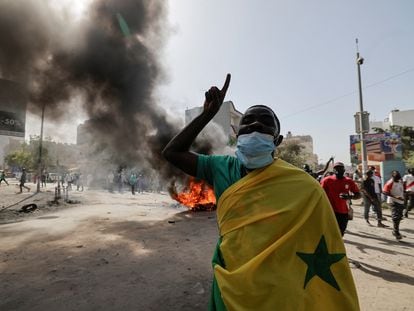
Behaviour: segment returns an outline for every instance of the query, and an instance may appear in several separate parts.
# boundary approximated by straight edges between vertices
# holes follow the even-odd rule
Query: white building
[[[221,127],[226,136],[230,137],[235,139],[238,131],[238,128],[241,118],[243,115],[242,113],[235,109],[233,102],[229,101],[225,101],[220,108],[220,109],[213,119],[213,121]],[[194,107],[196,108],[187,109],[185,112],[185,123],[187,124],[202,112],[203,107]]]
[[[387,118],[383,121],[371,121],[370,124],[370,133],[371,133],[375,132],[373,128],[380,128],[384,130],[389,130],[391,126],[403,126],[414,127],[414,109],[401,111],[397,109],[390,111],[388,118]]]

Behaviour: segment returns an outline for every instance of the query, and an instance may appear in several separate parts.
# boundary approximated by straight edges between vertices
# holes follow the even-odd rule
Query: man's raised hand
[[[223,102],[230,83],[231,78],[231,74],[227,74],[226,79],[223,86],[221,90],[219,89],[215,86],[211,87],[205,94],[204,111],[205,112],[212,116],[213,116],[217,113],[221,106]]]

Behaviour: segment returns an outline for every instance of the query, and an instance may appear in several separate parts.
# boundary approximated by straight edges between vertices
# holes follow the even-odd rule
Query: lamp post
[[[363,109],[362,84],[361,79],[361,71],[360,66],[363,64],[364,60],[362,57],[360,57],[358,46],[358,39],[356,39],[356,45],[357,51],[356,56],[356,60],[358,76],[359,98],[359,113],[356,114],[357,120],[357,134],[358,132],[358,126],[359,124],[359,129],[361,149],[362,173],[365,173],[367,170],[367,157],[365,137],[365,132],[368,132],[369,128],[369,122],[368,118],[369,114]]]
[[[40,184],[42,176],[42,153],[43,135],[44,116],[45,108],[45,102],[42,107],[41,122],[41,128],[39,142],[39,149],[38,168],[37,187],[37,191],[39,194],[40,190]]]

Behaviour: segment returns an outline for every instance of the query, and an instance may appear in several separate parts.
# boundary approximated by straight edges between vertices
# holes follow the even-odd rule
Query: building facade
[[[25,132],[26,115],[27,95],[23,88],[18,83],[0,78],[0,167],[4,168],[4,159],[6,155],[6,152],[10,152],[12,147],[21,143],[24,142]]]
[[[238,131],[238,127],[243,114],[236,109],[232,101],[225,101],[220,108],[220,109],[213,119],[213,121],[221,127],[225,135],[231,139],[236,139],[236,135]],[[194,107],[196,108],[187,109],[185,112],[185,124],[189,123],[203,111],[203,107]]]
[[[370,126],[370,133],[374,133],[375,132],[375,128],[379,128],[385,130],[389,130],[391,126],[401,126],[414,127],[414,109],[401,111],[397,109],[393,110],[389,113],[388,118],[384,119],[384,121],[373,121],[369,122]]]
[[[284,142],[286,143],[293,142],[302,146],[303,148],[303,152],[308,155],[308,163],[306,163],[312,167],[316,167],[318,163],[318,157],[315,153],[314,155],[313,146],[313,140],[312,136],[308,135],[293,135],[289,130],[284,138],[282,143]]]

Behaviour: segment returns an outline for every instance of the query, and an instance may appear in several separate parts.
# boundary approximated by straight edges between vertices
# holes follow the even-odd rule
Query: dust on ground
[[[191,212],[176,203],[165,193],[147,193],[133,195],[129,192],[111,193],[101,190],[69,191],[69,199],[76,204],[65,203],[61,199],[58,204],[49,204],[54,198],[54,185],[50,184],[39,194],[34,194],[35,185],[29,184],[32,191],[16,195],[18,189],[15,183],[8,187],[1,184],[0,189],[0,254],[0,310],[206,310],[208,302],[212,277],[211,258],[217,238],[217,226],[214,212]],[[357,263],[350,263],[359,295],[361,310],[414,310],[413,298],[414,292],[414,217],[413,213],[401,223],[401,233],[406,236],[399,242],[394,239],[390,229],[367,225],[361,216],[362,206],[354,205],[355,217],[349,224],[344,240],[349,258]],[[22,206],[34,202],[38,209],[29,213],[19,212]],[[385,209],[384,214],[389,220],[383,223],[391,226],[389,211]]]

